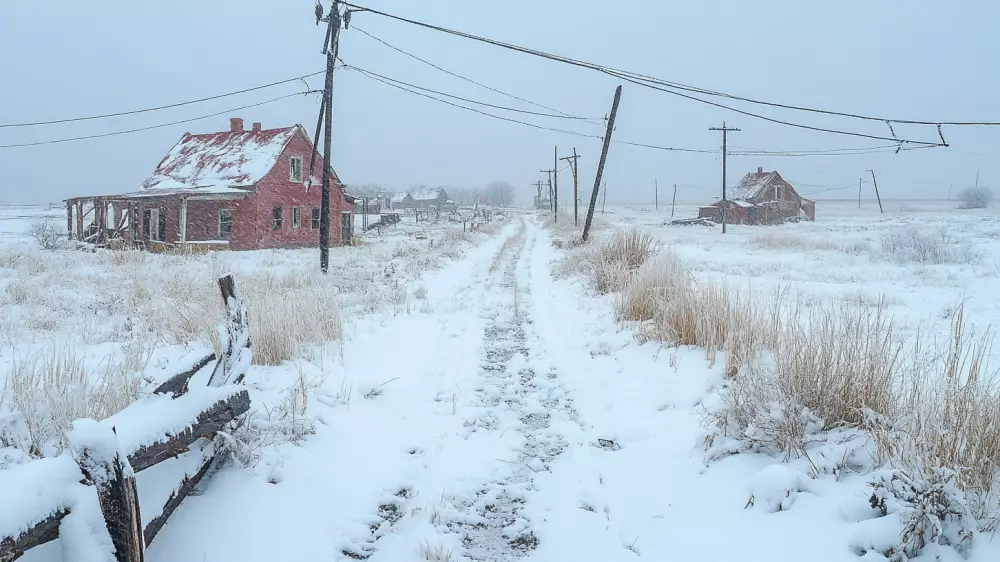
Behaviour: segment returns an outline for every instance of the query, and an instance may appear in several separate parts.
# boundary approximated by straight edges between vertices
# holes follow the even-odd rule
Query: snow
[[[771,180],[778,176],[777,172],[752,172],[747,174],[741,179],[740,183],[733,187],[730,194],[730,198],[735,201],[748,200],[758,196],[767,186]]]
[[[169,395],[151,395],[134,403],[119,413],[101,422],[105,427],[115,427],[121,447],[128,454],[134,453],[143,447],[162,442],[167,435],[175,435],[189,428],[199,415],[220,401],[224,401],[246,388],[235,385],[216,387],[196,387],[176,399]]]
[[[152,174],[141,186],[146,190],[163,190],[246,187],[256,184],[273,168],[286,145],[300,129],[295,127],[257,131],[228,132],[204,134],[185,134],[163,159]]]
[[[18,535],[50,515],[75,504],[77,488],[83,488],[79,483],[81,476],[80,469],[68,454],[54,458],[42,459],[9,467],[5,470],[0,470],[0,497],[3,501],[0,505],[0,538]]]
[[[341,260],[331,271],[365,270],[364,283],[399,275],[407,300],[402,308],[374,313],[352,308],[336,356],[308,357],[275,367],[251,367],[246,381],[255,403],[275,407],[279,397],[295,396],[302,379],[308,389],[301,437],[264,445],[256,462],[223,466],[180,506],[146,553],[151,562],[174,560],[348,560],[362,555],[372,562],[427,560],[421,550],[452,551],[451,560],[526,561],[741,560],[769,562],[886,560],[882,553],[898,545],[907,509],[897,504],[884,516],[869,503],[876,477],[871,445],[859,432],[845,429],[828,442],[811,444],[808,457],[744,453],[714,457],[706,449],[703,413],[715,404],[726,381],[721,361],[707,362],[705,350],[640,341],[614,317],[614,295],[596,296],[581,277],[553,275],[554,266],[567,256],[536,217],[512,212],[497,232],[443,267],[414,275],[369,268],[393,255],[430,253],[430,242],[409,237],[427,226],[403,225]],[[944,336],[949,321],[943,313],[964,299],[967,317],[981,326],[1000,319],[1000,295],[991,290],[999,276],[996,210],[959,212],[940,204],[887,204],[887,213],[820,201],[816,223],[758,227],[731,225],[725,237],[715,228],[666,226],[670,210],[612,207],[603,220],[618,226],[638,226],[673,248],[701,279],[717,279],[766,292],[791,284],[813,305],[891,295],[890,310],[909,329]],[[934,229],[940,227],[984,256],[975,263],[905,263],[887,259],[880,249],[883,235],[904,228]],[[146,397],[144,407],[119,413],[119,437],[134,446],[157,438],[160,427],[173,427],[172,412],[190,411],[213,398],[198,389],[193,398]],[[201,443],[191,453],[138,474],[144,521],[157,514],[177,483],[197,469]],[[212,267],[242,271],[295,266],[297,252],[245,255]],[[1000,545],[984,534],[976,536],[968,561],[1000,560]],[[955,550],[937,544],[921,560],[961,560]],[[198,351],[174,351],[170,362],[179,369],[197,358]],[[15,464],[0,474],[0,498],[6,478],[26,465]],[[47,553],[32,551],[22,560],[48,562]],[[282,429],[282,410],[275,408],[268,422]],[[159,381],[176,369],[147,369]],[[191,383],[203,385],[211,364]]]

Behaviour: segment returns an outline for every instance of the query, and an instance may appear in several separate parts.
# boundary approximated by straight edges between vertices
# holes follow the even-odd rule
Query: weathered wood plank
[[[217,358],[214,353],[210,354],[196,362],[191,368],[173,376],[159,386],[154,390],[154,394],[162,394],[173,393],[175,398],[188,392],[188,386],[190,379],[209,363]]]
[[[129,455],[129,461],[134,470],[138,472],[174,456],[187,452],[189,446],[198,439],[204,437],[212,437],[227,424],[238,416],[248,411],[250,406],[250,399],[248,391],[244,390],[231,396],[227,400],[218,402],[211,408],[203,412],[194,423],[185,430],[169,437],[161,442],[144,447]]]
[[[81,420],[74,423],[74,428],[69,437],[73,456],[80,468],[86,482],[96,488],[98,500],[115,552],[117,562],[143,562],[145,545],[143,538],[138,495],[134,472],[122,455],[114,429],[93,420]]]
[[[224,349],[208,382],[208,386],[217,387],[225,385],[232,379],[234,384],[241,383],[252,360],[250,329],[246,307],[235,291],[235,285],[232,275],[226,275],[218,280],[227,315],[226,331],[228,336]]]
[[[15,537],[5,537],[0,540],[0,562],[11,562],[19,558],[28,550],[57,539],[59,535],[59,526],[63,518],[68,514],[68,510],[62,510],[37,523],[23,533]]]
[[[184,479],[165,504],[162,513],[147,524],[144,531],[145,544],[147,548],[166,523],[169,518],[182,502],[194,489],[202,479],[209,471],[214,461],[214,455],[209,455],[199,470],[192,476]]]

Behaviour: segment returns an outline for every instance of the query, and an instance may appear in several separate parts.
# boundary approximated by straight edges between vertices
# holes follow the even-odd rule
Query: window
[[[282,222],[283,217],[282,214],[283,208],[278,206],[272,208],[272,226],[273,230],[278,231],[282,230]]]
[[[232,234],[233,220],[233,213],[232,209],[220,209],[219,214],[218,234],[222,237],[227,237]]]
[[[163,241],[166,228],[166,212],[162,209],[145,209],[143,213],[143,227],[146,240],[155,241]]]
[[[292,207],[292,228],[297,230],[300,226],[301,217],[300,216],[300,207]]]
[[[320,225],[321,209],[317,207],[313,207],[311,214],[311,228],[315,230],[315,229],[319,229]]]
[[[301,183],[303,179],[303,161],[301,157],[290,157],[290,181],[298,183]]]

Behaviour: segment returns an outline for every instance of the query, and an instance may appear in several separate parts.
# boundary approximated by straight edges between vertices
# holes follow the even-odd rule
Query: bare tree
[[[965,209],[974,209],[985,208],[989,206],[993,198],[993,193],[989,188],[983,187],[970,187],[962,190],[958,194],[958,199],[960,202],[960,208]]]
[[[31,225],[29,232],[33,238],[37,241],[40,247],[45,250],[54,250],[63,246],[64,242],[65,232],[61,231],[56,221],[52,220],[39,220]]]
[[[515,191],[514,187],[509,183],[502,181],[495,181],[488,185],[485,191],[485,198],[491,205],[501,207],[508,207],[512,205],[514,201]]]

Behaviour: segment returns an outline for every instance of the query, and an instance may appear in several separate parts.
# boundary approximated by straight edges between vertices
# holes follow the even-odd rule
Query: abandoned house
[[[203,134],[184,134],[137,191],[118,195],[78,197],[67,200],[67,228],[71,239],[101,244],[114,243],[158,250],[174,247],[241,250],[313,246],[318,244],[321,213],[321,180],[324,161],[319,153],[309,175],[313,146],[302,125],[264,130],[258,122],[245,131],[242,118],[231,118],[229,131]],[[355,198],[345,195],[339,178],[331,168],[330,244],[350,243],[351,213]]]
[[[440,211],[453,204],[448,198],[446,191],[441,187],[435,188],[418,188],[405,193],[398,193],[392,196],[390,200],[392,210],[435,210]]]
[[[746,174],[740,182],[730,192],[726,200],[719,200],[711,205],[699,208],[699,218],[706,218],[716,222],[722,222],[725,213],[725,222],[732,224],[773,224],[803,218],[811,221],[815,221],[815,202],[802,197],[777,171],[766,172],[759,166],[757,171]]]

